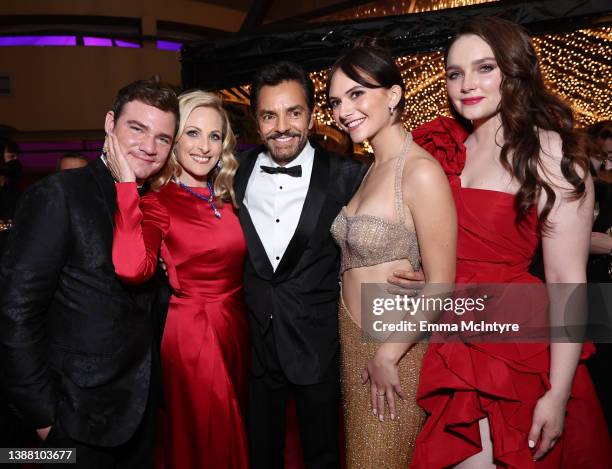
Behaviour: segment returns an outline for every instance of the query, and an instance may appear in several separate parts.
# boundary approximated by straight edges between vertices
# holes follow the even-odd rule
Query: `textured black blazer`
[[[302,385],[312,384],[322,381],[336,363],[338,351],[339,250],[330,233],[331,224],[343,206],[347,204],[357,189],[365,172],[365,166],[352,159],[331,153],[316,147],[310,184],[296,230],[275,272],[251,220],[248,209],[242,204],[250,175],[259,168],[254,168],[258,154],[265,149],[260,147],[239,155],[240,166],[235,181],[235,191],[239,205],[239,218],[247,240],[248,254],[244,278],[245,296],[250,319],[253,356],[252,373],[260,376],[266,369],[263,337],[272,320],[279,360],[284,373],[292,383]]]
[[[112,260],[112,243],[116,194],[113,179],[100,159],[84,168],[59,172],[35,184],[22,195],[0,268],[0,360],[4,373],[3,381],[11,406],[30,428],[40,428],[59,422],[72,439],[101,446],[114,446],[129,440],[139,424],[146,406],[150,388],[152,346],[154,329],[150,308],[154,293],[149,285],[131,288],[121,284],[115,275]]]

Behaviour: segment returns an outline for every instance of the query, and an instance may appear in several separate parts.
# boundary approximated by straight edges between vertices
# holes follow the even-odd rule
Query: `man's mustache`
[[[273,132],[267,135],[266,138],[267,140],[285,137],[299,137],[302,135],[298,132],[292,131],[288,131],[283,133],[277,132]]]

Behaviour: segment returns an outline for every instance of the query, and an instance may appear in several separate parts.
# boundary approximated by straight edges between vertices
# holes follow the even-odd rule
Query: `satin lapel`
[[[237,202],[241,207],[244,197],[249,179],[254,167],[258,155],[264,149],[263,145],[243,153],[239,155],[239,168],[236,175],[234,183],[234,188]]]
[[[108,169],[100,157],[89,165],[88,168],[92,173],[97,184],[104,206],[105,206],[111,228],[114,228],[114,215],[117,208],[115,183]]]
[[[275,272],[274,277],[276,281],[284,278],[289,274],[300,259],[308,244],[310,238],[318,222],[320,212],[327,196],[329,180],[329,158],[322,150],[317,148],[315,153],[310,183],[296,230]]]
[[[240,206],[238,216],[246,239],[249,257],[253,265],[259,276],[267,280],[272,278],[274,271],[269,259],[253,223],[247,208],[243,206]]]
[[[253,223],[248,210],[243,204],[244,197],[250,176],[252,172],[259,153],[264,150],[262,146],[241,155],[239,159],[240,165],[235,181],[234,187],[236,195],[236,199],[239,205],[238,215],[245,237],[247,244],[249,257],[253,265],[259,276],[267,280],[271,279],[273,275],[273,268]]]

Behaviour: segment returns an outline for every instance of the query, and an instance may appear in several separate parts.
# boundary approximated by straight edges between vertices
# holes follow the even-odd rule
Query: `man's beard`
[[[307,136],[295,131],[288,131],[283,133],[277,132],[273,132],[267,135],[264,142],[272,158],[277,164],[282,165],[287,164],[296,158],[301,153],[307,142]],[[296,146],[292,148],[290,147],[285,147],[279,152],[274,146],[274,139],[281,137],[296,137],[299,139]]]

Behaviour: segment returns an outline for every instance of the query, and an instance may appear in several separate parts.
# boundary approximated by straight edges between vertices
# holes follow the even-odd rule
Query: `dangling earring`
[[[389,106],[389,111],[390,115],[393,115],[395,111],[395,106]]]
[[[219,170],[221,170],[223,165],[222,164],[221,159],[219,159],[216,165],[216,169]]]

